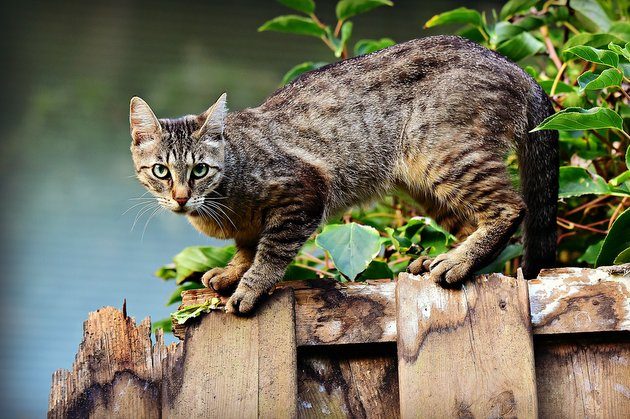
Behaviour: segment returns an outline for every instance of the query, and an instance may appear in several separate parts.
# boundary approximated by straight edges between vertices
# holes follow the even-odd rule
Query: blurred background
[[[82,324],[88,313],[108,304],[119,308],[126,297],[128,312],[139,321],[148,315],[155,320],[169,315],[165,302],[173,287],[152,276],[154,271],[186,246],[218,243],[197,233],[184,218],[165,213],[154,217],[148,225],[143,215],[132,230],[137,211],[129,209],[144,191],[134,178],[129,152],[128,103],[133,94],[146,99],[160,118],[204,111],[225,90],[231,110],[255,106],[278,87],[283,74],[300,61],[331,61],[331,54],[318,39],[274,33],[258,33],[256,29],[267,19],[292,12],[272,0],[204,1],[152,1],[78,2],[21,1],[2,5],[2,96],[0,150],[0,263],[1,271],[0,410],[5,417],[41,417],[45,415],[52,372],[59,368],[70,368],[82,336]],[[503,2],[443,1],[394,1],[395,8],[382,8],[355,18],[353,39],[390,37],[398,42],[432,34],[421,25],[436,13],[462,6],[490,10]],[[318,16],[332,23],[335,2],[318,0]]]

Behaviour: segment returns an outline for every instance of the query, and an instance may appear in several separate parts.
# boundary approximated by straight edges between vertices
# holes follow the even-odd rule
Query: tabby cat
[[[431,260],[422,257],[410,264],[408,271],[417,274],[428,270],[431,279],[444,285],[457,284],[495,258],[524,219],[524,275],[529,278],[555,261],[558,172],[558,148],[556,131],[528,132],[554,111],[541,86],[515,64],[496,53],[460,37],[436,36],[402,43],[374,53],[341,61],[301,75],[293,82],[279,89],[258,107],[227,113],[225,93],[205,113],[173,119],[157,119],[147,103],[135,96],[130,102],[131,150],[138,179],[166,209],[185,214],[194,227],[209,236],[234,239],[238,250],[228,267],[212,269],[203,275],[203,283],[221,293],[232,293],[226,310],[239,314],[251,313],[262,296],[272,289],[306,240],[328,216],[353,205],[380,197],[395,188],[402,188],[418,201],[427,213],[449,230],[468,237],[458,247]],[[520,164],[521,192],[514,188],[506,169],[505,156],[515,148]]]

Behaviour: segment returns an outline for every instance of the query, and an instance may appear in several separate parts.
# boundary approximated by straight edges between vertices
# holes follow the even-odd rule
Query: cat
[[[402,43],[377,52],[341,61],[304,74],[271,95],[261,106],[228,113],[225,93],[205,113],[173,119],[157,119],[147,103],[135,96],[130,104],[131,150],[138,179],[165,208],[185,215],[196,229],[212,237],[235,239],[237,253],[225,268],[214,268],[203,275],[203,283],[221,293],[231,293],[226,310],[241,315],[251,314],[262,296],[271,291],[303,244],[329,215],[402,187],[440,224],[467,237],[459,246],[433,259],[419,258],[407,267],[412,274],[427,272],[431,279],[446,286],[462,282],[498,255],[524,218],[524,274],[528,279],[555,262],[558,177],[558,139],[556,131],[529,132],[554,111],[544,91],[527,73],[502,56],[463,38],[452,36],[434,36]],[[511,150],[516,150],[520,166],[521,192],[513,187],[504,159]]]

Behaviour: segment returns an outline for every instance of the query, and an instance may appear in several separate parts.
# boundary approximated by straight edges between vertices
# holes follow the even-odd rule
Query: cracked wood
[[[535,418],[537,414],[537,403],[532,335],[530,329],[527,287],[525,280],[493,275],[482,275],[458,290],[445,289],[429,280],[409,274],[401,274],[398,279],[397,298],[398,343],[400,410],[401,418],[424,417],[507,417]]]

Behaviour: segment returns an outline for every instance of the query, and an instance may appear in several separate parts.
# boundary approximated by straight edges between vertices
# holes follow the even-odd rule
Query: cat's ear
[[[205,134],[210,134],[219,135],[223,134],[227,114],[226,93],[223,93],[215,103],[210,108],[197,117],[202,126],[197,132],[198,138]]]
[[[130,104],[130,127],[133,144],[138,146],[156,139],[160,137],[161,133],[161,127],[159,122],[155,115],[147,103],[139,97],[132,97]]]

